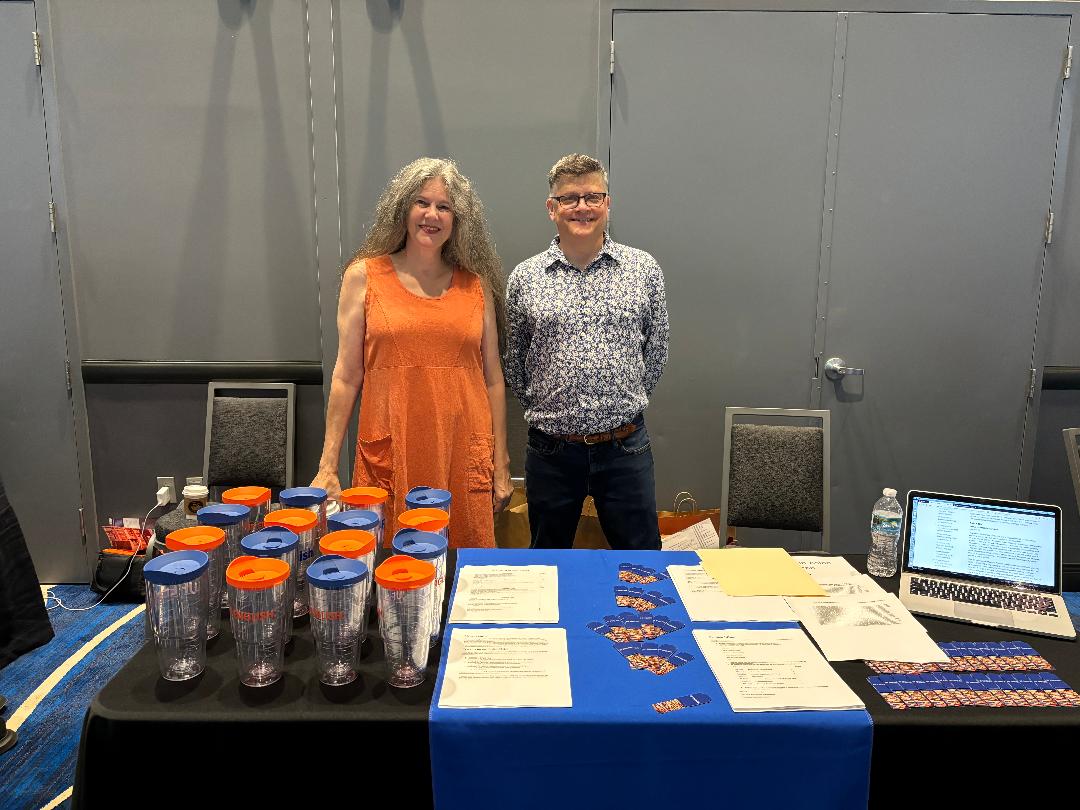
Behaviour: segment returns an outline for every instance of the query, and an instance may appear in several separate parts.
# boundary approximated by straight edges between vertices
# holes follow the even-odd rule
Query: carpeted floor
[[[19,738],[15,748],[0,756],[0,805],[6,810],[38,810],[42,808],[68,808],[83,717],[93,697],[143,643],[142,605],[107,603],[83,612],[71,612],[61,609],[54,598],[47,602],[56,637],[48,644],[22,656],[0,671],[0,692],[9,702],[3,716],[8,727],[17,729]],[[84,585],[51,586],[50,592],[70,608],[87,607],[100,598]]]

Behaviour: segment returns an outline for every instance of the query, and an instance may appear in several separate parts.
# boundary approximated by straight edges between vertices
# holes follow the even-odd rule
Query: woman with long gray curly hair
[[[512,493],[506,437],[505,387],[499,359],[503,287],[501,266],[485,220],[482,202],[452,160],[420,158],[400,170],[382,192],[368,236],[343,274],[338,313],[339,346],[327,411],[324,445],[318,473],[311,485],[325,488],[333,499],[339,496],[338,461],[347,421],[358,396],[362,397],[352,486],[383,488],[388,494],[387,526],[393,530],[409,489],[421,484],[451,491],[450,539],[453,546],[494,546],[493,513],[505,508]]]

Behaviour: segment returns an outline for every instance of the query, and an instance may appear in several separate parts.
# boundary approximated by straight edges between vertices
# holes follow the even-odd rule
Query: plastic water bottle
[[[871,523],[871,542],[867,564],[867,569],[870,574],[877,577],[891,577],[897,573],[898,549],[903,513],[902,508],[896,499],[896,489],[884,488],[882,497],[874,504]]]

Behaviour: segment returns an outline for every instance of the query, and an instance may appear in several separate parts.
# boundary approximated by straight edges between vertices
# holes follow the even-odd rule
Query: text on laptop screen
[[[1054,512],[1035,508],[1016,508],[916,496],[912,498],[907,562],[909,568],[934,570],[961,576],[1046,587],[1055,586],[1056,525]]]

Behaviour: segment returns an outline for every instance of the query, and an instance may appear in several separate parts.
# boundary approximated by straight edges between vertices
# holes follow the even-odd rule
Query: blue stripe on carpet
[[[137,616],[118,629],[81,660],[53,689],[18,729],[19,739],[15,748],[0,757],[0,785],[4,786],[2,803],[5,810],[38,810],[73,784],[82,719],[92,699],[144,642],[143,618]],[[97,634],[132,610],[136,605],[124,603],[103,605],[81,613],[71,613],[57,608],[49,612],[57,636],[48,644],[21,657],[0,672],[0,691],[10,701],[4,717],[10,718],[23,702],[51,673]],[[69,607],[88,606],[100,598],[85,586],[55,586],[52,591]],[[58,806],[64,809],[70,805],[69,799]]]

